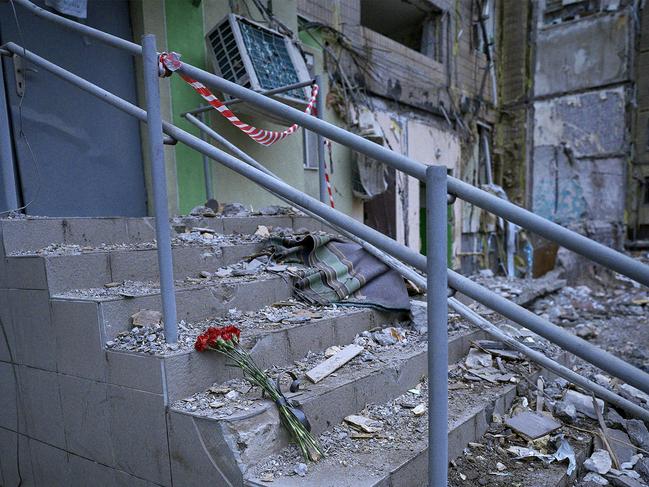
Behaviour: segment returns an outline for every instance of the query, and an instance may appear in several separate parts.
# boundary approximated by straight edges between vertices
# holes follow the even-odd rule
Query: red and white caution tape
[[[182,73],[179,73],[182,79],[188,83],[197,93],[222,115],[233,125],[241,130],[254,140],[259,143],[265,146],[269,146],[283,139],[297,131],[299,125],[295,124],[282,132],[272,131],[257,128],[243,122],[205,86],[198,81]],[[160,75],[163,77],[168,77],[183,66],[179,54],[174,52],[169,53],[162,53],[159,58]],[[304,113],[310,114],[315,105],[316,98],[318,91],[318,86],[314,83],[311,88],[311,96]]]
[[[325,169],[325,179],[329,197],[330,203],[331,208],[334,208],[334,201],[329,176],[326,165],[326,161],[324,161]],[[327,146],[329,154],[329,159],[333,165],[331,154],[331,148],[332,144],[330,140],[325,139],[324,144]]]

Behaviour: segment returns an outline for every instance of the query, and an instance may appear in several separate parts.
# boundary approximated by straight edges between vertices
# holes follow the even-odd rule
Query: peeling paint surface
[[[613,89],[566,96],[535,103],[534,136],[534,146],[561,146],[564,142],[574,153],[575,157],[588,157],[626,153],[627,147],[625,117],[626,94],[623,86]]]
[[[535,95],[540,96],[571,91],[625,81],[629,75],[628,43],[630,27],[629,17],[625,11],[614,15],[596,16],[576,22],[565,23],[540,30],[537,40],[537,59],[535,77]]]

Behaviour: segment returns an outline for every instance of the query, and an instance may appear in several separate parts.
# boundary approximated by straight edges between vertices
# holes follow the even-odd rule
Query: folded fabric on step
[[[362,306],[368,306],[391,311],[409,311],[410,305],[406,285],[401,275],[370,254],[358,244],[325,234],[310,234],[299,238],[286,238],[274,237],[269,240],[269,247],[273,250],[276,261],[299,262],[309,268],[298,271],[298,278],[295,283],[295,293],[301,299],[311,304],[324,305],[334,303]]]

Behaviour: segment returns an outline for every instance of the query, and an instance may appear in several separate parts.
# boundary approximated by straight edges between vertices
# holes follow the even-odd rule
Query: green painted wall
[[[191,0],[165,0],[165,15],[167,34],[167,46],[168,50],[180,53],[184,61],[201,68],[205,68],[205,53],[203,29],[203,10],[201,5],[195,6]],[[195,206],[205,202],[205,195],[202,159],[201,155],[181,144],[175,146],[176,158],[179,210],[181,214],[187,214]],[[202,100],[178,75],[170,78],[172,103],[172,122],[181,128],[198,136],[198,130],[184,120],[180,115],[184,112],[201,104]]]
[[[246,9],[244,4],[238,0],[231,2],[224,0],[203,0],[197,8],[191,0],[165,0],[165,20],[167,32],[167,48],[180,53],[185,61],[211,71],[211,64],[206,56],[204,34],[229,13],[231,4],[235,13],[257,15],[256,9]],[[319,193],[317,171],[303,168],[302,135],[300,131],[270,148],[261,146],[231,125],[215,111],[210,114],[211,126],[291,185],[317,198]],[[240,202],[257,209],[267,205],[283,203],[258,186],[239,175],[213,162],[212,169],[212,186],[215,198],[221,203]],[[179,207],[180,213],[186,214],[195,206],[205,201],[202,157],[180,144],[175,147]],[[334,173],[330,174],[337,209],[362,220],[362,203],[351,195],[351,151],[334,143],[333,149]],[[172,122],[198,136],[199,132],[181,118],[180,114],[201,104],[202,100],[179,76],[171,76]],[[237,115],[248,124],[271,130],[283,130],[288,125],[269,120],[251,107],[243,104],[236,108]],[[274,13],[285,24],[293,28],[297,27],[296,0],[285,0],[274,5]],[[317,44],[308,36],[300,36],[315,57],[317,72],[323,72],[322,54]],[[341,124],[332,110],[326,110],[325,118],[332,123]]]

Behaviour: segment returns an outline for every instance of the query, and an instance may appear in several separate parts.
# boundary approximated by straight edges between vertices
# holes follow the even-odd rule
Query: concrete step
[[[6,287],[17,289],[46,289],[52,294],[58,294],[68,290],[101,287],[108,283],[121,282],[126,280],[143,281],[159,279],[159,269],[156,250],[154,241],[141,244],[122,244],[97,247],[60,246],[6,257]],[[234,264],[247,256],[257,253],[262,247],[261,239],[254,237],[215,236],[214,243],[206,244],[204,239],[196,242],[182,242],[176,238],[172,248],[175,278],[196,277],[202,271],[215,272],[218,268]]]
[[[209,407],[209,402],[219,398],[207,391],[172,404],[168,412],[169,438],[173,477],[184,485],[202,485],[207,480],[226,485],[243,485],[243,475],[250,467],[279,452],[289,443],[286,432],[280,425],[277,410],[273,403],[259,398],[259,391],[254,390],[242,395],[238,403],[240,410],[227,406],[217,409]],[[418,383],[426,373],[427,366],[425,338],[413,333],[408,335],[408,344],[373,348],[374,359],[370,362],[360,355],[338,371],[316,384],[304,381],[304,390],[296,395],[311,423],[314,432],[318,434],[364,407],[368,403],[383,402],[401,394]],[[451,335],[449,342],[449,361],[459,360],[468,350],[470,341],[484,337],[483,331],[464,331]],[[323,355],[311,353],[291,367],[273,369],[273,375],[284,370],[299,370],[303,372],[324,359]],[[207,406],[192,411],[194,404]],[[231,382],[221,386],[233,387]],[[195,448],[199,442],[204,448]],[[304,485],[321,485],[313,483]]]
[[[15,360],[20,364],[98,381],[106,381],[106,343],[121,333],[132,329],[130,316],[141,310],[162,310],[158,282],[149,281],[112,288],[91,288],[78,291],[70,291],[49,297],[47,291],[19,290],[0,291],[0,310],[6,305],[9,311],[3,318]],[[290,276],[263,272],[250,276],[205,279],[199,284],[183,281],[176,281],[177,319],[192,322],[225,316],[233,308],[243,311],[251,311],[290,298],[293,290]],[[0,360],[10,361],[3,338],[0,334]],[[47,347],[33,347],[34,340],[49,343]]]
[[[384,404],[369,406],[361,413],[374,419],[380,418],[383,427],[376,439],[352,439],[350,427],[340,424],[320,437],[327,449],[327,455],[321,462],[308,464],[308,471],[304,477],[293,474],[294,467],[302,461],[294,447],[284,450],[281,455],[272,457],[248,472],[243,483],[247,487],[259,487],[267,485],[264,474],[273,471],[274,479],[271,485],[281,487],[369,487],[418,486],[427,484],[428,445],[427,440],[428,413],[416,417],[411,410],[397,406],[401,400],[412,400],[412,395],[408,393]],[[471,389],[454,390],[449,395],[449,419],[448,426],[449,460],[458,457],[469,442],[478,441],[485,432],[494,413],[503,414],[509,409],[516,396],[516,384],[488,385],[478,383]],[[426,388],[424,384],[419,402],[425,402]]]
[[[113,217],[107,218],[37,218],[0,219],[0,256],[23,252],[35,251],[55,243],[68,245],[97,246],[104,244],[134,244],[155,241],[155,228],[154,219],[150,217],[138,218]],[[254,215],[238,217],[224,217],[218,216],[214,218],[196,217],[177,217],[170,220],[170,225],[178,232],[185,228],[198,227],[210,228],[220,234],[253,234],[260,225],[275,228],[305,229],[314,231],[324,229],[320,223],[307,216],[290,214],[288,215]]]
[[[204,390],[216,382],[223,382],[240,376],[237,369],[227,366],[223,357],[216,353],[197,353],[193,347],[196,336],[209,326],[220,326],[233,324],[242,330],[242,345],[261,367],[285,366],[301,358],[311,350],[323,350],[332,345],[349,342],[357,335],[367,330],[390,326],[398,316],[366,308],[339,306],[319,307],[315,316],[305,321],[305,307],[295,302],[288,306],[282,306],[281,311],[287,318],[280,322],[274,322],[266,316],[278,310],[271,305],[256,311],[227,315],[223,318],[187,323],[180,330],[178,349],[174,350],[159,340],[157,346],[147,353],[132,351],[133,346],[128,345],[131,335],[119,338],[114,346],[107,351],[109,382],[162,394],[163,387],[170,403]],[[138,375],[127,373],[133,370],[138,370]]]

